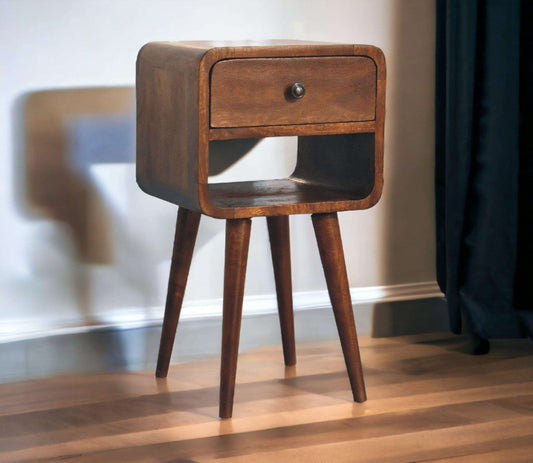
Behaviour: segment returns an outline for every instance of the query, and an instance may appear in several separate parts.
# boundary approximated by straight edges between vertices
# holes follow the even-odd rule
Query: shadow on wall
[[[19,122],[22,126],[22,152],[16,157],[19,209],[30,218],[42,221],[47,220],[57,224],[65,231],[53,240],[59,258],[68,263],[71,278],[62,278],[65,286],[72,284],[75,288],[63,288],[65,292],[71,291],[75,295],[81,315],[89,322],[91,301],[90,280],[86,264],[111,265],[113,261],[111,227],[108,207],[92,181],[91,166],[96,163],[108,163],[131,162],[134,154],[131,115],[133,92],[130,87],[117,88],[88,88],[39,91],[23,95],[18,101]],[[50,265],[50,271],[55,273],[54,262],[50,260],[50,254],[40,258],[42,268]],[[57,277],[61,278],[61,272],[57,272]]]
[[[45,90],[26,94],[18,98],[14,106],[16,143],[15,158],[16,197],[20,212],[33,222],[53,224],[55,238],[47,242],[47,236],[35,237],[47,251],[39,257],[32,255],[31,259],[39,261],[40,273],[47,273],[49,278],[59,280],[62,274],[68,274],[63,283],[54,282],[59,291],[73,292],[79,313],[87,324],[100,322],[94,308],[102,297],[92,290],[96,280],[104,281],[112,308],[161,306],[164,298],[154,276],[157,265],[170,259],[175,224],[175,207],[146,195],[139,190],[135,181],[135,95],[133,87],[110,87]],[[223,172],[240,159],[256,144],[258,140],[245,140],[230,146],[226,143],[214,144],[213,175]],[[219,231],[206,221],[198,235],[197,248],[201,247]],[[56,270],[59,261],[63,262],[61,271]],[[133,300],[135,291],[138,299]]]
[[[87,263],[107,264],[111,262],[110,233],[105,208],[90,181],[88,171],[93,163],[133,162],[131,112],[133,100],[133,88],[95,88],[40,91],[26,95],[23,99],[24,156],[18,160],[23,163],[19,171],[25,174],[19,183],[21,195],[24,199],[23,210],[61,222],[68,226],[74,239],[80,261]]]
[[[387,91],[386,153],[385,166],[386,211],[383,217],[385,263],[383,267],[383,280],[395,284],[435,280],[434,149],[434,106],[435,2],[425,0],[395,1],[391,33],[393,44],[390,54]]]
[[[431,332],[440,332],[448,330],[448,318],[446,304],[444,298],[431,298],[425,299],[376,303],[373,308],[371,336],[376,338],[417,334]]]
[[[390,26],[393,44],[387,57],[388,74],[387,79],[387,117],[385,129],[385,160],[383,210],[383,249],[382,280],[394,284],[435,280],[434,148],[434,73],[435,51],[435,2],[424,0],[401,0],[392,3],[393,12]],[[372,337],[392,336],[435,331],[444,331],[448,329],[448,318],[446,304],[442,298],[396,302],[384,302],[375,304],[372,319]]]

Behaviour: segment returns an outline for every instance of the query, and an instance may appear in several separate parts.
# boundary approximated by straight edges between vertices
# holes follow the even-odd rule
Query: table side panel
[[[138,56],[136,85],[137,103],[137,183],[147,193],[186,207],[190,209],[200,210],[198,198],[198,78],[199,63],[205,51],[201,49],[182,47],[164,43],[151,43],[142,48]]]

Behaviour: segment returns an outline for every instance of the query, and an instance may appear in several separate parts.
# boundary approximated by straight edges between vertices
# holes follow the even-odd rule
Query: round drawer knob
[[[293,98],[298,99],[302,98],[305,94],[305,88],[303,84],[297,82],[292,85],[290,89],[290,93]]]

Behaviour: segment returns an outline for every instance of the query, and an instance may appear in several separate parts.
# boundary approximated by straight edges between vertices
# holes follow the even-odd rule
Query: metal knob
[[[290,89],[290,93],[293,98],[298,99],[302,98],[305,94],[305,88],[303,84],[297,82],[293,84],[292,85]]]

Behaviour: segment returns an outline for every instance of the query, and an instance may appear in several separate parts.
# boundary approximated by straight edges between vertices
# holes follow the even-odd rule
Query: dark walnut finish
[[[356,402],[365,402],[366,394],[361,363],[351,299],[337,214],[332,212],[327,214],[312,214],[312,220],[332,306],[337,326],[351,386],[353,397]]]
[[[244,288],[249,243],[251,224],[251,219],[232,219],[226,221],[226,239],[224,284],[222,336],[219,417],[228,418],[232,416],[233,402],[237,363]]]
[[[373,46],[290,41],[263,42],[215,42],[149,43],[140,50],[137,63],[137,181],[144,192],[179,205],[178,218],[165,315],[156,375],[166,377],[201,213],[227,220],[220,395],[220,417],[227,418],[232,415],[245,276],[252,216],[266,216],[275,278],[285,365],[296,364],[288,216],[292,214],[311,214],[354,398],[358,403],[367,400],[337,215],[338,211],[365,209],[374,205],[380,198],[383,185],[383,139],[385,108],[385,61],[381,50]],[[217,141],[282,136],[298,136],[297,166],[287,179],[222,183],[208,183],[210,146]]]
[[[384,106],[385,98],[385,63],[382,51],[374,46],[271,41],[263,43],[169,42],[149,43],[140,50],[137,63],[137,179],[140,186],[147,193],[216,218],[233,218],[341,211],[369,208],[379,200],[382,187]],[[208,184],[209,140],[297,135],[302,136],[367,133],[375,135],[371,157],[374,165],[374,186],[369,195],[361,197],[337,188],[337,179],[333,174],[318,185],[311,179],[298,175],[298,184],[308,183],[303,199],[298,193],[292,196],[283,195],[283,208],[278,207],[275,202],[239,201],[236,205],[228,204],[225,198],[232,195],[233,184],[216,185]],[[284,57],[286,82],[282,84],[268,67],[253,79],[262,82],[280,82],[276,106],[284,102],[287,108],[284,119],[269,125],[215,128],[210,125],[211,90],[212,73],[217,66],[239,61],[239,68],[255,68],[258,61],[276,63]],[[287,87],[302,80],[301,71],[296,71],[300,62],[311,59],[316,74],[304,97],[296,101],[285,99]],[[315,101],[321,101],[323,118],[315,111],[318,120],[294,123],[302,114],[293,108],[309,105],[315,108]],[[335,68],[335,77],[320,77],[319,65],[322,61],[326,67],[331,59],[358,63]],[[324,82],[348,82],[351,78],[357,83],[343,88],[326,89]],[[224,97],[224,101],[241,100],[243,89],[236,87]],[[257,187],[259,196],[271,188],[261,183],[244,186],[251,189],[249,197],[254,198],[253,190]],[[264,105],[269,103],[263,101],[257,107],[244,107],[245,114],[265,112]],[[347,101],[339,101],[338,95],[347,94],[353,103],[361,102],[362,107],[347,108]],[[342,174],[346,167],[332,158],[323,161],[335,166],[335,173]],[[326,202],[321,192],[323,187],[337,192],[339,196],[329,195]],[[317,96],[315,90],[327,92],[331,97]],[[299,162],[306,149],[298,147]],[[271,191],[286,186],[273,183]],[[355,69],[363,70],[362,76],[352,74]],[[228,115],[242,121],[242,114]],[[353,121],[355,116],[372,120]],[[255,88],[255,95],[260,94],[265,89]],[[296,70],[290,75],[291,62]],[[219,88],[213,97],[221,97]],[[360,174],[353,171],[354,179]],[[372,101],[375,107],[368,109]],[[236,191],[242,187],[235,184]],[[347,75],[337,76],[342,71]]]
[[[211,93],[210,124],[212,128],[301,124],[364,121],[375,120],[376,66],[370,58],[362,57],[327,57],[309,58],[284,58],[236,59],[220,61],[213,66],[211,77]],[[306,93],[293,95],[292,86],[296,83],[295,88]]]
[[[161,339],[156,372],[156,377],[166,377],[167,375],[176,331],[183,300],[195,243],[200,220],[200,213],[180,207],[178,211],[173,252],[170,271],[166,304]]]
[[[291,366],[296,364],[294,325],[292,293],[291,261],[290,254],[290,241],[289,220],[289,216],[273,216],[267,218],[267,223],[273,264],[280,324],[285,365]]]

